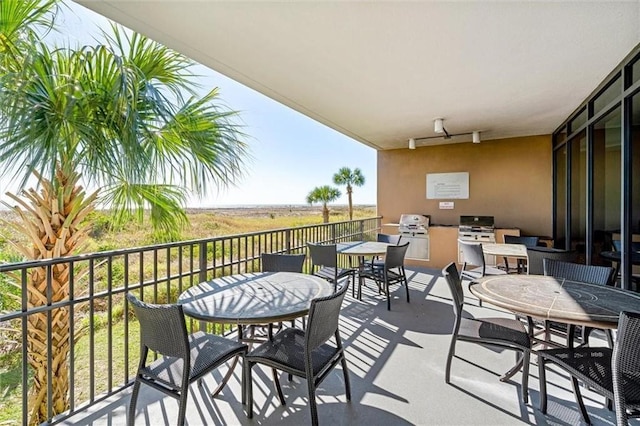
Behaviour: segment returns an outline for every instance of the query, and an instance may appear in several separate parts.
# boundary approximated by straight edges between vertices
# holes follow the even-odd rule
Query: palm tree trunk
[[[329,210],[326,203],[324,203],[323,206],[322,214],[323,216],[323,223],[329,223]]]
[[[352,195],[352,187],[349,185],[347,185],[348,203],[349,219],[350,221],[353,220],[353,214]]]
[[[33,260],[57,258],[73,254],[88,236],[88,227],[82,228],[81,222],[92,209],[97,192],[86,197],[84,190],[77,184],[80,176],[73,172],[66,174],[59,168],[53,182],[39,176],[40,190],[31,189],[24,191],[22,198],[6,194],[19,204],[12,208],[20,219],[12,226],[30,238],[30,246],[15,245],[27,258]],[[50,385],[52,405],[51,412],[55,416],[69,409],[69,352],[71,340],[69,310],[65,307],[29,315],[27,322],[27,358],[34,375],[29,395],[30,424],[35,425],[50,420],[47,393]],[[28,309],[69,300],[69,264],[61,264],[48,268],[33,268],[27,288]],[[51,358],[51,374],[49,374],[47,358]],[[51,354],[47,353],[51,339]]]

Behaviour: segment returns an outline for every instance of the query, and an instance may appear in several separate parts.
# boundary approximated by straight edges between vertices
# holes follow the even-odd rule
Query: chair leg
[[[318,421],[318,417],[317,406],[315,398],[315,381],[314,377],[307,377],[308,390],[309,404],[311,416],[311,422],[312,426],[318,426],[319,422]]]
[[[455,352],[455,348],[457,337],[458,336],[454,333],[451,340],[449,351],[447,358],[445,373],[445,383],[449,384],[450,382],[450,374],[452,359]]]
[[[410,303],[410,297],[408,285],[408,280],[407,282],[406,275],[405,277],[403,273],[403,280],[405,288],[406,294],[407,303]]]
[[[350,382],[347,365],[346,356],[345,358],[344,353],[343,351],[341,362],[341,364],[343,371],[345,386],[345,390],[346,398],[349,402],[351,399],[351,393]]]
[[[538,356],[539,376],[540,398],[540,411],[544,414],[546,414],[547,408],[547,401],[546,380],[545,360],[542,356]]]
[[[390,301],[390,297],[389,284],[388,280],[385,280],[384,285],[385,290],[387,299],[387,309],[390,310],[391,303]]]
[[[135,422],[135,413],[137,401],[138,396],[141,382],[136,379],[133,388],[129,405],[129,409],[127,422],[128,426],[133,426]]]
[[[591,425],[590,419],[586,410],[579,388],[579,384],[578,380],[573,376],[571,379],[575,398],[580,410],[581,415],[585,423]]]
[[[523,401],[526,405],[529,399],[528,382],[529,375],[530,355],[531,354],[529,350],[527,350],[522,353],[523,359],[522,376],[522,392]]]
[[[185,421],[188,394],[189,392],[189,385],[187,380],[186,385],[187,386],[183,386],[180,392],[179,405],[178,419],[177,424],[179,426],[183,426]]]
[[[244,392],[245,394],[247,415],[248,419],[253,417],[253,408],[252,375],[252,370],[253,364],[245,359],[243,364],[245,380],[246,380],[244,388],[245,388]]]
[[[278,397],[281,403],[281,405],[286,405],[286,403],[281,387],[278,376],[278,371],[274,368],[272,368],[272,374]]]

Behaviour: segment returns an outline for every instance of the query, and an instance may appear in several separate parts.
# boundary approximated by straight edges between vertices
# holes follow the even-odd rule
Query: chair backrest
[[[305,334],[305,348],[308,353],[321,345],[335,335],[338,329],[340,309],[349,284],[345,283],[338,291],[331,295],[326,297],[314,299],[311,302]],[[341,341],[336,343],[341,346]]]
[[[323,244],[307,243],[312,264],[312,268],[318,266],[333,267],[337,267],[337,246],[334,244]]]
[[[456,317],[460,316],[462,312],[464,303],[464,296],[461,277],[454,262],[450,262],[442,271],[442,274],[446,280],[448,284],[450,290],[452,294],[454,311]]]
[[[378,233],[377,236],[377,241],[392,244],[397,245],[400,243],[401,239],[401,235],[394,235]]]
[[[539,237],[535,236],[522,236],[504,235],[504,243],[509,244],[521,244],[527,247],[536,247],[539,241]]]
[[[587,265],[560,261],[546,258],[543,259],[544,271],[544,275],[567,279],[569,280],[601,285],[607,285],[611,283],[614,271],[612,267],[592,265]]]
[[[261,253],[261,270],[264,272],[302,272],[303,267],[306,256],[305,254],[289,254],[267,253]]]
[[[485,263],[484,256],[481,243],[470,242],[466,241],[458,240],[464,263],[466,264],[485,267]]]
[[[141,340],[141,344],[153,351],[163,355],[187,359],[189,354],[189,346],[185,320],[183,312],[182,306],[173,304],[150,304],[139,300],[131,293],[127,293],[126,297],[128,301],[132,306],[140,325]]]
[[[385,258],[385,268],[388,269],[398,268],[404,266],[404,262],[405,256],[409,245],[409,241],[401,245],[391,245],[387,246]]]
[[[637,350],[640,346],[640,313],[634,312],[621,312],[619,317],[618,330],[616,340],[613,351],[612,362],[613,386],[616,414],[618,420],[617,424],[627,424],[626,415],[626,402],[631,402],[635,405],[640,398],[640,383],[636,380],[628,380],[628,378],[637,378],[640,374],[640,351]]]
[[[527,248],[527,273],[530,275],[544,275],[544,270],[543,259],[548,258],[568,262],[573,262],[577,256],[577,252],[556,249],[542,248]]]

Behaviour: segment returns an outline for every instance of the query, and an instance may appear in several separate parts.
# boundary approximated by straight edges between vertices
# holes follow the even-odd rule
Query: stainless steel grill
[[[459,231],[458,239],[466,241],[473,241],[491,243],[495,243],[494,216],[460,216]]]
[[[418,214],[402,214],[399,221],[398,231],[401,236],[401,243],[407,241],[410,243],[405,257],[414,259],[429,260],[429,238],[428,234],[429,220],[429,216]]]

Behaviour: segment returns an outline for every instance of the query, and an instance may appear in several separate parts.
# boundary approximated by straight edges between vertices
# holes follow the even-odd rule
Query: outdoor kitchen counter
[[[457,262],[458,258],[458,225],[434,225],[430,225],[428,229],[430,243],[429,261],[422,260],[408,259],[404,262],[408,266],[412,265],[417,266],[440,269],[445,267],[449,263],[453,261]],[[495,228],[496,242],[504,242],[504,235],[520,235],[520,230],[516,228]],[[398,234],[398,225],[394,223],[383,223],[381,232],[389,234]]]

